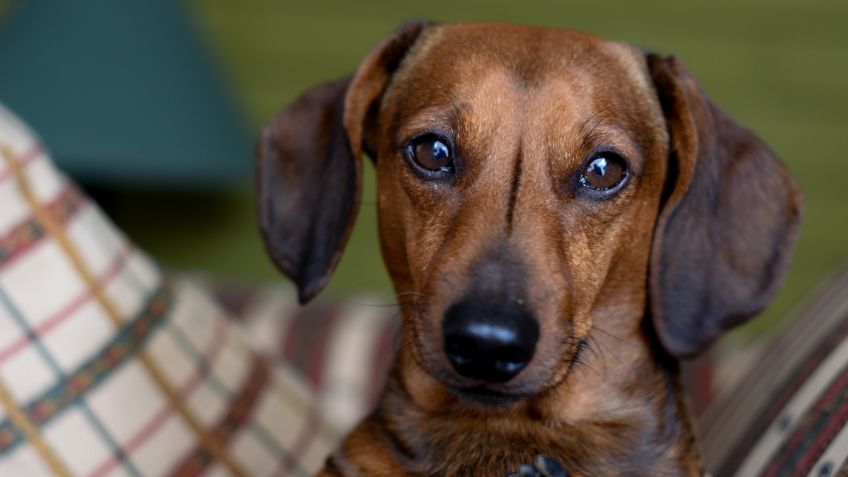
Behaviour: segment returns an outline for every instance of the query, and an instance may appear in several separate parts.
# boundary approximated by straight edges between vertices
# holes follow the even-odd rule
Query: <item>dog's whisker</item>
[[[422,298],[429,298],[429,296],[420,292],[414,291],[405,291],[396,293],[395,294],[396,297],[411,295],[410,296],[424,297]]]
[[[604,372],[599,371],[596,367],[591,365],[582,355],[578,353],[571,359],[572,366],[578,366],[589,370],[603,378],[605,377],[606,364],[602,362],[602,368]]]
[[[367,302],[354,300],[349,301],[350,305],[355,306],[361,307],[376,308],[393,308],[402,306],[406,303],[400,302],[378,303]]]
[[[623,363],[619,355],[612,350],[608,345],[599,340],[594,336],[587,336],[587,342],[591,345],[590,347],[595,353],[599,353],[605,367],[607,366],[606,360],[607,356],[611,356],[615,360],[618,365],[622,365]]]
[[[592,330],[597,331],[604,334],[609,337],[614,339],[620,343],[629,346],[634,346],[634,343],[604,329],[596,325],[593,325]]]

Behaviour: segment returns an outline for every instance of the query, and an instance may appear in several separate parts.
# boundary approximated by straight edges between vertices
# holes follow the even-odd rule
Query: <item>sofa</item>
[[[372,305],[378,297],[320,301],[301,309],[291,287],[248,288],[184,277],[164,270],[120,232],[88,197],[52,163],[48,148],[12,112],[0,107],[0,476],[146,476],[221,475],[254,476],[311,475],[321,467],[327,454],[376,401],[390,362],[398,325],[395,309]],[[707,467],[713,475],[848,475],[848,271],[845,267],[798,308],[786,329],[767,344],[723,347],[688,365],[684,377],[697,409],[700,443]]]

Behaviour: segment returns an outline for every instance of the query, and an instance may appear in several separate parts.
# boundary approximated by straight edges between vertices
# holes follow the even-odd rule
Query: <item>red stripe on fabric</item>
[[[172,408],[168,407],[164,407],[159,409],[152,419],[145,424],[140,431],[133,435],[121,451],[128,456],[132,452],[142,445],[154,435],[174,412]],[[106,475],[119,465],[120,460],[113,455],[105,462],[96,468],[89,476],[92,477],[101,477]]]
[[[87,290],[73,298],[65,307],[43,322],[33,330],[38,338],[42,339],[48,333],[62,323],[81,307],[92,299],[92,291],[87,289]],[[126,245],[114,258],[112,262],[98,279],[98,285],[101,289],[107,287],[123,268],[127,262],[132,253],[132,248]],[[0,352],[0,365],[14,356],[28,346],[31,340],[29,336],[23,336],[18,339],[9,345]]]
[[[29,216],[14,226],[4,237],[0,238],[0,251],[5,250],[5,255],[0,255],[0,272],[7,267],[26,252],[42,241],[47,235],[42,225],[35,217]],[[72,184],[67,184],[45,208],[46,212],[59,223],[64,224],[87,204],[83,197]]]
[[[300,308],[294,317],[290,326],[285,329],[285,335],[280,337],[280,341],[281,347],[280,354],[284,360],[290,363],[294,363],[300,341],[302,338],[302,333],[303,323],[306,318],[306,308]]]
[[[836,413],[828,416],[828,420],[824,428],[822,428],[816,439],[809,445],[805,458],[800,461],[795,468],[804,469],[804,474],[809,473],[812,468],[848,421],[848,405],[846,405],[844,399],[846,397],[845,388],[839,394],[838,401],[829,403],[828,405],[836,404],[838,407]]]
[[[24,153],[17,156],[19,165],[23,168],[30,164],[42,155],[43,149],[40,144],[36,142],[29,147]],[[14,175],[12,169],[8,169],[4,171],[0,171],[0,184]]]
[[[298,312],[283,341],[282,358],[306,378],[307,383],[314,389],[318,389],[322,380],[320,363],[316,368],[315,358],[317,354],[319,360],[323,364],[323,356],[327,352],[318,345],[322,340],[326,341],[326,333],[332,325],[338,306],[316,303],[316,304],[301,308]]]
[[[323,388],[324,380],[326,373],[324,367],[329,353],[328,344],[330,341],[330,336],[336,333],[336,324],[341,314],[342,307],[336,304],[327,315],[325,321],[319,329],[319,333],[315,342],[309,347],[308,360],[305,368],[306,374],[316,391],[320,394]]]
[[[848,416],[848,403],[844,402],[845,393],[848,388],[848,367],[844,367],[839,374],[828,386],[807,412],[801,423],[792,433],[790,437],[777,453],[777,457],[769,466],[763,475],[768,476],[773,476],[784,473],[789,470],[786,466],[791,464],[792,459],[800,452],[804,453],[801,460],[795,462],[791,469],[794,475],[806,475],[835,436],[845,423]],[[827,418],[827,424],[816,432],[816,428],[823,418]],[[808,443],[808,439],[814,435],[814,440]],[[830,410],[835,413],[829,415]]]
[[[202,382],[217,358],[229,333],[229,322],[225,320],[219,320],[212,338],[209,344],[203,359],[199,360],[197,368],[190,378],[180,387],[179,394],[184,400],[188,400]],[[154,417],[143,426],[122,448],[122,452],[127,458],[152,437],[176,410],[167,404],[158,410]],[[106,475],[121,463],[117,455],[111,455],[109,459],[101,463],[88,477],[101,477]]]
[[[256,302],[257,294],[254,288],[236,285],[229,283],[224,284],[216,283],[209,287],[215,301],[229,314],[231,318],[242,322],[246,321],[248,317],[246,311]]]
[[[713,373],[715,366],[712,352],[708,352],[694,360],[687,369],[689,375],[687,375],[692,405],[695,415],[701,415],[708,406],[713,397],[714,391]]]
[[[319,416],[317,412],[314,408],[310,408],[309,414],[295,440],[294,445],[288,453],[288,456],[303,456],[308,447],[313,441],[321,424]],[[273,475],[279,477],[289,475],[292,471],[296,462],[295,458],[285,458]]]
[[[261,358],[255,357],[250,373],[244,380],[237,395],[231,399],[229,409],[210,432],[217,442],[224,445],[228,444],[237,431],[250,421],[254,408],[259,401],[263,391],[270,381],[271,373],[267,363]],[[187,454],[181,461],[168,475],[175,477],[191,477],[201,475],[212,462],[214,458],[204,448],[198,447]]]
[[[829,420],[826,426],[822,431],[818,439],[811,444],[808,452],[804,459],[801,460],[796,468],[805,469],[804,472],[809,473],[836,437],[839,432],[843,429],[848,421],[848,407],[842,406],[835,416],[831,416],[833,420]]]
[[[739,468],[758,441],[789,401],[819,366],[848,336],[848,316],[844,316],[839,326],[821,346],[814,348],[812,353],[802,362],[797,371],[790,375],[787,383],[780,387],[778,396],[770,399],[771,404],[762,412],[739,441],[731,454],[720,468],[717,475],[733,475]]]
[[[371,375],[369,402],[369,408],[376,405],[385,383],[392,358],[394,354],[396,341],[399,331],[398,315],[395,315],[385,320],[383,328],[377,341],[377,347],[373,355],[374,357],[371,368],[374,370]]]

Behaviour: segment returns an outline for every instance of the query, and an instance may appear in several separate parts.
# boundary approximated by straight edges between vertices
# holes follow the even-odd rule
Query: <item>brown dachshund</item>
[[[725,330],[759,312],[776,292],[792,252],[800,220],[800,193],[784,167],[765,145],[711,102],[680,62],[577,32],[498,24],[444,25],[407,24],[370,53],[351,77],[311,89],[268,124],[261,139],[258,170],[261,229],[271,258],[298,286],[301,303],[312,299],[326,284],[350,235],[360,200],[362,151],[374,159],[378,182],[379,232],[383,256],[401,303],[402,333],[393,369],[377,409],[353,431],[327,461],[323,476],[503,476],[544,453],[542,464],[560,462],[575,476],[658,476],[701,475],[702,469],[678,375],[678,360],[701,352]]]

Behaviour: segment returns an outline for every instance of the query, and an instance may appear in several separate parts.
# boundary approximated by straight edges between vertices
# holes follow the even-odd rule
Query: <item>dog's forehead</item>
[[[526,89],[540,89],[560,79],[585,89],[606,88],[613,90],[623,87],[636,91],[650,91],[651,87],[643,54],[631,46],[575,31],[493,23],[489,24],[461,24],[439,25],[429,28],[406,59],[393,83],[406,91],[435,94],[460,94],[478,89],[479,83],[490,81],[493,75],[500,75],[516,87]]]
[[[591,118],[606,120],[625,130],[644,129],[644,123],[659,124],[662,119],[661,109],[649,75],[644,54],[631,46],[575,31],[502,24],[436,25],[428,29],[402,63],[387,92],[383,112],[390,114],[390,124],[426,123],[436,117],[450,115],[461,109],[475,117],[474,127],[500,128],[502,120],[513,112],[536,125],[579,126]]]

